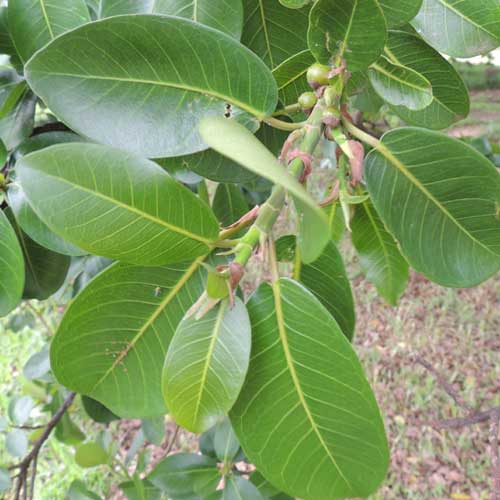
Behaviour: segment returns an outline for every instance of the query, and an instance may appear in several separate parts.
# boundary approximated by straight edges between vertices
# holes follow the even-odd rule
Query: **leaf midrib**
[[[403,80],[386,70],[381,66],[376,63],[372,64],[372,68],[381,73],[385,75],[390,79],[398,82],[402,85],[412,88],[418,91],[427,94],[431,96],[430,87],[426,85],[425,87],[419,86],[408,81]],[[402,69],[406,67],[399,65]],[[409,71],[414,71],[409,68],[405,68],[411,70]],[[418,73],[414,72],[416,76]]]
[[[289,347],[281,298],[280,283],[275,281],[271,286],[273,291],[277,324],[281,342],[285,356],[287,365],[297,394],[300,402],[304,410],[313,430],[330,460],[347,486],[352,490],[352,486],[343,473],[329,449],[324,440],[320,430],[317,425],[305,398],[295,367],[294,360]]]
[[[141,217],[163,226],[170,230],[194,240],[205,244],[210,247],[213,243],[213,241],[190,232],[184,229],[169,223],[152,215],[142,211],[130,205],[128,205],[114,198],[108,196],[100,192],[92,190],[83,186],[74,183],[64,178],[53,175],[44,171],[40,171],[46,176],[67,184],[75,189],[91,194],[115,205],[121,208],[140,216]]]
[[[56,76],[74,78],[117,82],[148,85],[172,88],[179,90],[195,92],[207,96],[214,97],[222,101],[229,101],[234,105],[252,114],[261,120],[266,119],[266,114],[231,96],[224,95],[211,89],[203,88],[184,84],[170,83],[163,81],[151,80],[135,78],[110,77],[99,75],[89,75],[74,73],[50,72],[35,70],[30,73],[46,76]]]
[[[259,4],[259,8],[260,12],[265,39],[271,65],[271,68],[274,68],[274,59],[272,53],[272,49],[270,41],[270,38],[267,25],[267,21],[265,15],[265,11],[263,3],[263,0],[258,0]]]
[[[52,30],[46,9],[45,4],[45,0],[39,0],[40,5],[44,19],[48,29],[49,33],[51,39],[54,39],[54,34]]]
[[[195,260],[176,284],[157,307],[153,313],[127,346],[113,362],[110,367],[93,386],[90,391],[92,394],[98,386],[102,383],[125,358],[132,350],[140,339],[143,337],[146,332],[168,305],[176,296],[182,288],[198,269],[207,256],[202,256]]]

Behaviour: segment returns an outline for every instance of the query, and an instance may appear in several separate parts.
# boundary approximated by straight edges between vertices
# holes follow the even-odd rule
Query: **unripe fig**
[[[316,104],[318,99],[315,93],[313,92],[305,92],[299,97],[298,102],[302,110],[309,110],[313,108]]]
[[[310,86],[315,89],[323,85],[327,85],[329,81],[329,75],[330,69],[328,66],[316,63],[310,66],[307,72],[307,80]]]

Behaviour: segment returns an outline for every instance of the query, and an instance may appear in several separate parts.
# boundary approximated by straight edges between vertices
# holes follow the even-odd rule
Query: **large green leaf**
[[[17,55],[8,27],[8,7],[0,7],[0,54],[4,54],[6,55],[13,56]]]
[[[193,454],[183,453],[180,453],[170,456],[158,463],[148,477],[148,480],[167,494],[171,499],[192,498],[204,497],[214,491],[220,481],[221,477],[217,468],[217,461],[210,457]]]
[[[413,110],[420,110],[425,108],[431,104],[433,99],[431,83],[419,73],[408,67],[393,63],[382,55],[370,68],[369,75],[372,86],[382,99],[395,106],[401,106]]]
[[[13,211],[9,208],[6,213],[16,233],[23,252],[25,275],[23,297],[25,299],[32,299],[45,300],[57,292],[64,283],[71,261],[69,256],[56,253],[40,245],[29,237],[21,228],[14,216]]]
[[[366,177],[367,185],[377,211],[389,230],[399,242],[403,253],[415,269],[441,285],[453,287],[469,287],[482,282],[500,269],[500,221],[498,217],[498,208],[500,201],[500,176],[491,163],[471,147],[459,141],[438,133],[416,128],[404,128],[389,132],[384,136],[378,149],[371,151],[366,160]]]
[[[186,188],[172,178],[156,164],[127,153],[104,146],[81,143],[54,146],[23,157],[16,166],[21,185],[37,215],[55,232],[68,241],[90,253],[137,264],[154,265],[180,261],[206,254],[218,235],[218,224],[209,207]]]
[[[307,49],[307,33],[309,6],[299,9],[289,9],[283,6],[276,0],[244,0],[244,24],[242,42],[260,57],[272,70],[292,56]]]
[[[240,0],[126,0],[101,0],[100,9],[100,18],[108,17],[117,15],[147,13],[176,16],[186,18],[211,27],[239,39],[242,33],[243,17],[243,7]]]
[[[454,57],[470,57],[486,53],[500,46],[500,6],[497,0],[424,0],[420,11],[412,23],[420,35],[439,51]]]
[[[269,115],[274,111],[277,101],[277,86],[271,73],[264,63],[249,50],[227,35],[185,19],[165,16],[135,15],[113,17],[83,26],[56,39],[36,55],[25,68],[29,84],[55,114],[74,130],[97,141],[152,157],[168,157],[188,154],[207,149],[198,134],[197,125],[201,118],[211,115],[224,116],[229,103],[260,119]]]
[[[237,298],[235,304],[232,308],[228,301],[224,301],[201,319],[197,319],[193,316],[187,317],[180,323],[168,350],[163,373],[163,391],[167,407],[178,424],[192,432],[204,432],[215,424],[218,418],[225,415],[233,405],[237,398],[246,376],[250,354],[251,336],[250,324],[245,305]]]
[[[432,84],[433,99],[430,105],[421,111],[412,111],[402,106],[390,106],[394,111],[410,124],[433,129],[442,129],[467,116],[469,112],[469,97],[467,89],[462,79],[452,65],[447,61],[435,50],[424,42],[417,34],[410,31],[390,31],[386,49],[386,53],[393,62],[412,69],[427,79]]]
[[[84,0],[10,0],[8,4],[8,18],[10,32],[19,56],[25,62],[37,51],[57,36],[80,25],[90,21],[89,11]]]
[[[301,266],[297,278],[313,293],[332,315],[335,319],[346,337],[350,340],[353,338],[356,318],[355,317],[354,300],[350,284],[341,255],[333,241],[329,242],[321,256],[313,263]]]
[[[215,214],[223,227],[229,226],[237,221],[248,212],[249,208],[248,204],[240,188],[234,184],[219,184],[215,193],[212,207]]]
[[[387,231],[371,203],[367,202],[357,205],[355,215],[351,223],[353,244],[360,259],[361,266],[366,274],[367,279],[374,284],[382,297],[392,305],[396,305],[400,297],[405,290],[409,279],[409,265],[401,253],[393,236]]]
[[[312,262],[320,255],[329,239],[328,221],[325,215],[313,199],[296,179],[288,173],[271,152],[254,136],[244,127],[237,123],[219,118],[213,117],[204,119],[200,125],[200,133],[207,144],[213,149],[239,163],[246,168],[277,184],[281,185],[290,192],[303,216],[303,220],[307,222],[307,231],[315,236],[309,240],[308,252],[302,255],[304,262]]]
[[[21,300],[24,286],[24,264],[22,250],[17,239],[16,234],[2,210],[0,210],[0,317],[4,316],[14,309]]]
[[[419,11],[422,4],[422,0],[378,0],[383,11],[388,27],[395,27],[400,26],[413,19]]]
[[[194,262],[160,267],[138,267],[121,263],[115,264],[95,278],[73,301],[65,315],[51,346],[51,362],[54,373],[60,383],[69,388],[98,400],[120,417],[152,417],[165,414],[166,410],[161,391],[161,374],[167,349],[178,323],[203,291],[203,272],[200,259]]]
[[[263,284],[252,297],[248,304],[253,333],[252,355],[248,377],[237,402],[230,415],[235,430],[248,458],[271,483],[290,495],[313,500],[331,500],[337,498],[367,496],[375,490],[385,476],[390,458],[382,420],[374,397],[353,349],[330,314],[312,294],[296,282],[286,279],[282,279],[273,285]]]
[[[308,37],[309,48],[318,61],[326,64],[337,57],[345,59],[349,70],[356,71],[365,69],[379,57],[383,50],[386,39],[386,23],[381,9],[377,0],[318,0],[311,10]]]

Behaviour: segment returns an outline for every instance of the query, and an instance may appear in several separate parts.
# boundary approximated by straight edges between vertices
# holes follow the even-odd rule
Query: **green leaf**
[[[4,493],[8,491],[11,487],[12,484],[8,470],[3,468],[0,468],[0,493]]]
[[[28,439],[25,432],[19,429],[14,429],[7,434],[5,440],[6,449],[8,453],[12,456],[17,458],[21,458],[25,456],[28,450]]]
[[[86,468],[90,468],[106,464],[110,458],[108,454],[99,444],[92,442],[80,445],[77,449],[75,455],[75,462],[81,467]]]
[[[388,27],[395,27],[400,26],[410,21],[416,16],[420,9],[422,4],[422,0],[379,0],[380,5],[384,14]]]
[[[5,316],[17,306],[21,299],[24,286],[24,263],[22,250],[20,246],[15,232],[4,213],[0,209],[0,317]]]
[[[216,426],[214,426],[207,431],[202,434],[201,435],[198,442],[199,446],[199,449],[202,454],[213,458],[217,458],[215,450],[214,440],[215,436]]]
[[[155,466],[155,467],[148,477],[148,480],[167,494],[169,498],[184,498],[197,495],[202,496],[208,495],[215,490],[220,481],[221,477],[217,468],[217,462],[215,459],[194,454],[180,453],[168,457]]]
[[[71,484],[67,494],[67,500],[103,500],[99,496],[87,489],[86,484],[79,480],[74,480]]]
[[[395,106],[402,106],[412,110],[421,110],[430,105],[433,99],[432,88],[431,83],[419,73],[408,67],[393,63],[383,56],[370,67],[369,74],[372,86],[382,99]]]
[[[26,196],[22,189],[17,183],[10,184],[7,192],[9,204],[21,229],[33,240],[40,245],[54,252],[65,255],[76,256],[81,256],[88,253],[69,243],[49,229],[47,225],[41,220],[30,205]]]
[[[383,50],[386,39],[386,23],[380,6],[376,0],[318,0],[311,10],[308,37],[309,48],[318,61],[328,64],[332,59],[341,58],[346,60],[348,70],[356,71],[365,69],[379,57]]]
[[[470,146],[439,133],[413,128],[403,128],[386,133],[378,149],[370,152],[365,163],[367,185],[376,209],[388,229],[400,243],[402,251],[412,267],[443,286],[458,287],[470,287],[482,282],[500,269],[500,221],[498,215],[500,199],[500,176],[491,163]]]
[[[206,314],[202,319],[196,320],[194,316],[184,318],[178,327],[168,350],[162,377],[165,401],[170,413],[179,425],[192,432],[204,432],[215,424],[218,418],[225,415],[236,401],[247,372],[250,353],[251,331],[247,312],[243,303],[238,298],[232,308],[226,300]]]
[[[8,18],[10,32],[20,58],[25,62],[37,51],[57,36],[91,20],[87,7],[84,0],[41,0],[34,2],[30,0],[10,0],[8,4]]]
[[[296,179],[287,172],[272,153],[262,145],[262,143],[240,124],[219,118],[213,117],[204,119],[200,125],[200,132],[206,143],[213,149],[239,163],[248,169],[275,183],[280,185],[289,191],[293,196],[298,209],[303,213],[302,220],[308,222],[304,225],[306,230],[314,235],[314,238],[308,238],[309,246],[301,251],[304,262],[314,261],[322,251],[328,240],[328,222],[324,214],[313,199]],[[306,239],[306,235],[302,235],[303,239]]]
[[[374,397],[353,348],[329,313],[314,296],[301,285],[284,277],[272,285],[262,284],[248,303],[253,335],[252,356],[248,377],[237,402],[230,414],[234,429],[248,458],[273,485],[291,495],[303,498],[330,500],[337,498],[365,496],[373,493],[385,476],[389,461],[389,453],[382,420]]]
[[[134,481],[128,481],[119,485],[120,488],[126,496],[128,500],[161,500],[162,496],[161,490],[155,487],[151,482],[143,480],[145,481],[140,481],[142,491],[140,493],[137,491],[137,487]],[[143,496],[140,495],[143,493]]]
[[[67,445],[77,445],[81,443],[86,440],[86,435],[82,431],[75,423],[71,418],[67,411],[61,418],[57,425],[55,429],[55,436],[57,440]]]
[[[346,230],[345,220],[342,211],[339,200],[331,204],[323,209],[327,215],[329,222],[331,238],[334,243],[338,245],[344,237]]]
[[[212,208],[215,214],[223,227],[229,226],[237,221],[248,212],[249,208],[248,204],[240,188],[234,184],[219,184],[216,190],[213,201]]]
[[[315,62],[315,58],[310,51],[307,49],[293,55],[274,68],[273,73],[278,85],[279,97],[282,103],[285,105],[296,103],[301,94],[311,90],[306,77],[308,68]]]
[[[6,212],[6,213],[16,233],[23,252],[25,275],[23,297],[25,299],[32,299],[45,300],[57,292],[64,283],[67,274],[70,266],[71,260],[69,256],[56,253],[40,245],[29,237],[20,227],[10,208]]]
[[[321,256],[313,263],[301,266],[297,277],[313,294],[325,307],[335,319],[346,337],[350,340],[353,338],[356,320],[355,315],[354,300],[350,284],[341,255],[333,241],[329,242]]]
[[[18,56],[15,48],[9,31],[8,24],[8,7],[0,7],[0,54],[12,56]]]
[[[22,80],[11,89],[9,94],[2,104],[0,108],[0,120],[6,117],[12,112],[23,97],[28,91],[26,81]]]
[[[161,374],[167,348],[178,324],[196,299],[203,293],[204,272],[199,261],[160,267],[140,267],[119,263],[110,267],[96,277],[73,301],[65,314],[51,347],[51,362],[54,373],[60,383],[69,388],[99,401],[120,417],[143,418],[164,415],[166,410],[161,391]]]
[[[232,475],[227,476],[224,491],[223,489],[222,500],[264,500],[264,498],[256,487],[249,481],[240,477],[237,477],[231,474]]]
[[[49,347],[47,343],[42,349],[31,356],[26,363],[23,368],[23,374],[26,379],[31,380],[35,380],[44,379],[46,375],[50,372],[50,368]]]
[[[261,58],[272,70],[292,56],[307,49],[306,41],[308,20],[309,6],[299,9],[288,9],[275,0],[244,0],[244,24],[242,42]]]
[[[240,449],[240,444],[235,434],[229,419],[225,418],[215,426],[214,443],[214,449],[217,457],[222,463],[227,464],[234,460]]]
[[[8,412],[9,417],[12,423],[18,425],[23,425],[27,422],[34,407],[35,403],[33,399],[29,396],[14,397],[9,403]]]
[[[450,63],[443,58],[438,52],[428,45],[415,33],[403,31],[390,31],[386,50],[386,54],[392,62],[408,67],[425,77],[431,83],[433,94],[432,103],[425,109],[418,111],[411,111],[406,108],[398,106],[391,106],[391,109],[404,119],[407,123],[433,129],[441,129],[446,128],[455,122],[466,117],[469,112],[469,97],[467,89],[461,77]]]
[[[58,145],[23,157],[16,166],[21,185],[37,215],[55,232],[65,239],[90,253],[138,264],[154,265],[180,261],[206,254],[218,235],[218,224],[209,207],[186,188],[173,179],[154,163],[121,151],[93,144],[75,143]]]
[[[8,150],[12,150],[27,138],[33,132],[36,99],[32,92],[26,92],[18,101],[15,107],[5,116],[0,119],[0,138],[4,143]],[[0,71],[0,109],[7,102],[11,93],[20,82],[20,78],[14,70],[2,68]]]
[[[148,441],[157,446],[160,446],[164,439],[165,435],[165,420],[164,415],[160,417],[152,418],[142,420],[142,427],[144,435]]]
[[[186,18],[213,28],[225,33],[237,39],[241,37],[243,21],[243,8],[241,0],[192,0],[101,0],[100,14],[101,18],[118,15],[146,13],[175,16]]]
[[[86,396],[82,396],[82,403],[85,411],[88,416],[94,421],[98,423],[102,423],[107,424],[116,420],[120,418],[108,409],[102,404],[98,401]]]
[[[394,238],[387,230],[370,202],[366,202],[357,206],[354,217],[351,223],[353,244],[359,256],[361,266],[366,275],[367,279],[375,285],[380,295],[390,304],[395,306],[407,287],[409,276],[409,265],[402,255]]]
[[[419,13],[412,23],[420,35],[437,50],[453,57],[470,57],[486,53],[500,46],[500,7],[497,0],[443,0],[424,0]]]
[[[56,115],[78,133],[100,142],[154,158],[169,157],[189,154],[206,149],[197,131],[197,124],[203,117],[215,115],[224,116],[227,102],[260,119],[270,115],[275,109],[277,101],[277,86],[269,69],[250,51],[225,34],[181,18],[164,16],[135,15],[114,17],[83,26],[56,39],[36,55],[26,67],[26,76],[30,85]]]
[[[262,476],[259,471],[254,471],[250,476],[250,480],[257,488],[265,499],[276,500],[294,500],[293,498],[281,492]]]

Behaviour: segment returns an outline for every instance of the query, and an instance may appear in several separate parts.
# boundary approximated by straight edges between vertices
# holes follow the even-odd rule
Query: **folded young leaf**
[[[197,320],[194,315],[183,319],[179,325],[168,350],[163,373],[163,392],[169,412],[179,425],[193,432],[200,433],[206,431],[230,410],[239,394],[247,372],[250,354],[251,338],[251,328],[245,305],[237,298],[235,305],[231,307],[228,301],[224,301],[205,315],[202,319]]]
[[[446,128],[455,122],[466,117],[469,112],[470,102],[467,89],[461,77],[450,63],[435,50],[424,42],[411,28],[407,30],[390,31],[386,49],[386,54],[392,62],[412,69],[424,77],[431,83],[433,95],[431,104],[424,109],[417,111],[413,111],[401,106],[391,106],[391,109],[408,123],[414,125],[437,130]]]
[[[89,396],[99,401],[117,415],[129,418],[147,418],[165,414],[166,410],[161,391],[161,374],[167,349],[178,324],[196,299],[203,292],[205,271],[201,265],[202,258],[197,261],[162,267],[140,267],[119,263],[112,266],[98,276],[82,290],[67,310],[51,346],[51,366],[58,381],[67,388]]]
[[[370,81],[373,87],[380,97],[390,104],[397,106],[401,106],[413,110],[422,110],[431,104],[433,99],[431,82],[419,73],[408,67],[393,63],[382,55],[370,68],[369,73]]]
[[[338,498],[367,496],[373,492],[384,478],[389,462],[389,453],[382,420],[374,397],[353,349],[332,317],[316,298],[301,285],[289,279],[282,279],[272,285],[262,284],[248,303],[253,335],[252,356],[249,369],[252,376],[247,378],[239,398],[230,415],[233,426],[247,457],[274,486],[293,496],[313,500],[332,500]]]
[[[419,11],[422,4],[422,0],[379,0],[382,9],[388,26],[389,28],[403,25],[414,18]]]
[[[500,8],[497,0],[424,0],[419,13],[412,23],[420,35],[439,51],[453,57],[470,57],[487,53],[500,45]]]
[[[227,113],[226,104],[230,104],[261,120],[275,110],[277,102],[277,86],[271,72],[257,56],[228,35],[188,20],[176,17],[143,15],[113,17],[85,25],[56,39],[35,55],[26,66],[26,77],[31,87],[57,116],[75,131],[102,143],[138,153],[151,158],[171,157],[193,153],[207,149],[198,134],[197,125],[201,118],[211,115],[223,116]]]
[[[22,187],[32,208],[49,228],[71,243],[93,254],[142,265],[156,265],[180,261],[206,254],[218,235],[218,223],[210,208],[190,191],[172,178],[156,164],[124,152],[95,144],[75,143],[57,145],[28,155],[19,160],[16,169]]]
[[[500,269],[500,221],[498,215],[498,208],[500,201],[500,177],[494,167],[487,159],[465,143],[438,133],[416,128],[403,128],[385,133],[379,148],[371,151],[366,160],[366,182],[375,207],[388,229],[400,243],[402,251],[412,267],[443,286],[458,287],[470,287],[482,282]]]
[[[409,276],[409,265],[401,253],[393,236],[387,231],[371,203],[368,201],[356,207],[355,215],[351,223],[353,244],[359,256],[361,265],[367,279],[375,285],[380,295],[390,304],[395,306],[407,287]]]
[[[18,54],[23,62],[27,61],[35,52],[44,46],[57,36],[65,32],[90,21],[89,11],[84,0],[53,0],[49,2],[34,2],[30,0],[10,0],[8,4],[8,15],[9,29]]]
[[[356,71],[365,69],[379,57],[383,50],[386,39],[386,23],[380,6],[377,0],[318,0],[311,9],[308,36],[309,48],[318,61],[327,64],[337,58],[346,59],[348,71]]]
[[[279,163],[274,155],[254,136],[244,127],[234,121],[230,121],[215,117],[211,117],[203,120],[200,125],[200,132],[205,142],[213,149],[239,163],[246,168],[259,175],[285,188],[293,196],[305,228],[312,237],[308,238],[302,234],[302,238],[307,240],[308,246],[301,246],[303,262],[312,262],[320,255],[329,239],[328,219],[314,200],[297,180]]]
[[[25,275],[23,254],[15,232],[6,216],[2,210],[0,210],[0,317],[7,315],[12,310],[16,307],[21,300],[24,286]]]

